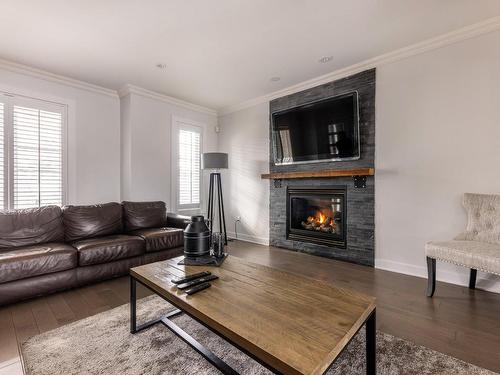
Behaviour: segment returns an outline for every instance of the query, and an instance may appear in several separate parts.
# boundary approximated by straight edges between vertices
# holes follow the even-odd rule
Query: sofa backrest
[[[463,204],[467,212],[468,220],[466,231],[459,235],[456,239],[477,241],[498,244],[500,244],[500,195],[475,194],[469,193],[464,193]]]
[[[35,245],[35,244],[51,242],[62,242],[64,239],[64,232],[61,208],[57,206],[44,206],[46,207],[13,210],[9,211],[0,211],[0,249],[13,247]]]
[[[163,201],[143,202],[133,202],[125,201],[122,202],[123,210],[123,219],[125,230],[128,232],[139,229],[165,227],[167,224],[167,214],[166,205]]]
[[[73,242],[82,239],[116,234],[122,232],[122,206],[118,203],[112,202],[104,204],[80,206],[67,205],[63,207],[63,217],[65,240],[68,242]]]

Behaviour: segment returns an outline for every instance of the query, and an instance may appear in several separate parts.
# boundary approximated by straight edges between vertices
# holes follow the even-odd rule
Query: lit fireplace
[[[336,233],[337,229],[337,225],[333,217],[334,215],[329,216],[318,210],[315,216],[308,216],[306,221],[301,222],[302,227],[307,230],[314,230],[323,232],[328,233]]]
[[[329,246],[345,247],[346,243],[345,232],[345,189],[341,188],[289,188],[287,192],[287,239],[317,243]]]

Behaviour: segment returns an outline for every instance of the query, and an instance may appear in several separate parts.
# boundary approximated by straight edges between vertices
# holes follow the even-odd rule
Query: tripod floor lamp
[[[209,221],[210,234],[213,232],[215,219],[218,213],[219,232],[223,233],[226,246],[227,244],[227,235],[224,210],[221,177],[220,169],[228,169],[228,153],[209,152],[202,154],[202,170],[210,170],[209,196],[207,217]]]

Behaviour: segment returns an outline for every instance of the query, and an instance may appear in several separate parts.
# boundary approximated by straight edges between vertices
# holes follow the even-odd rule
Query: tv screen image
[[[278,112],[272,113],[272,128],[274,159],[275,165],[328,161],[354,160],[360,158],[358,96],[358,92],[352,92]]]

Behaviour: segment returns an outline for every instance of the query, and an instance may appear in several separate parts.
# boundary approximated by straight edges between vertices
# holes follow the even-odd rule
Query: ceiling
[[[128,83],[214,109],[218,109],[260,96],[379,55],[495,16],[500,15],[500,1],[494,0],[194,0],[0,0],[0,57],[116,90]],[[332,55],[332,61],[319,64],[318,59]],[[158,69],[155,64],[166,64],[166,69]],[[271,77],[280,77],[280,81],[271,81]]]

